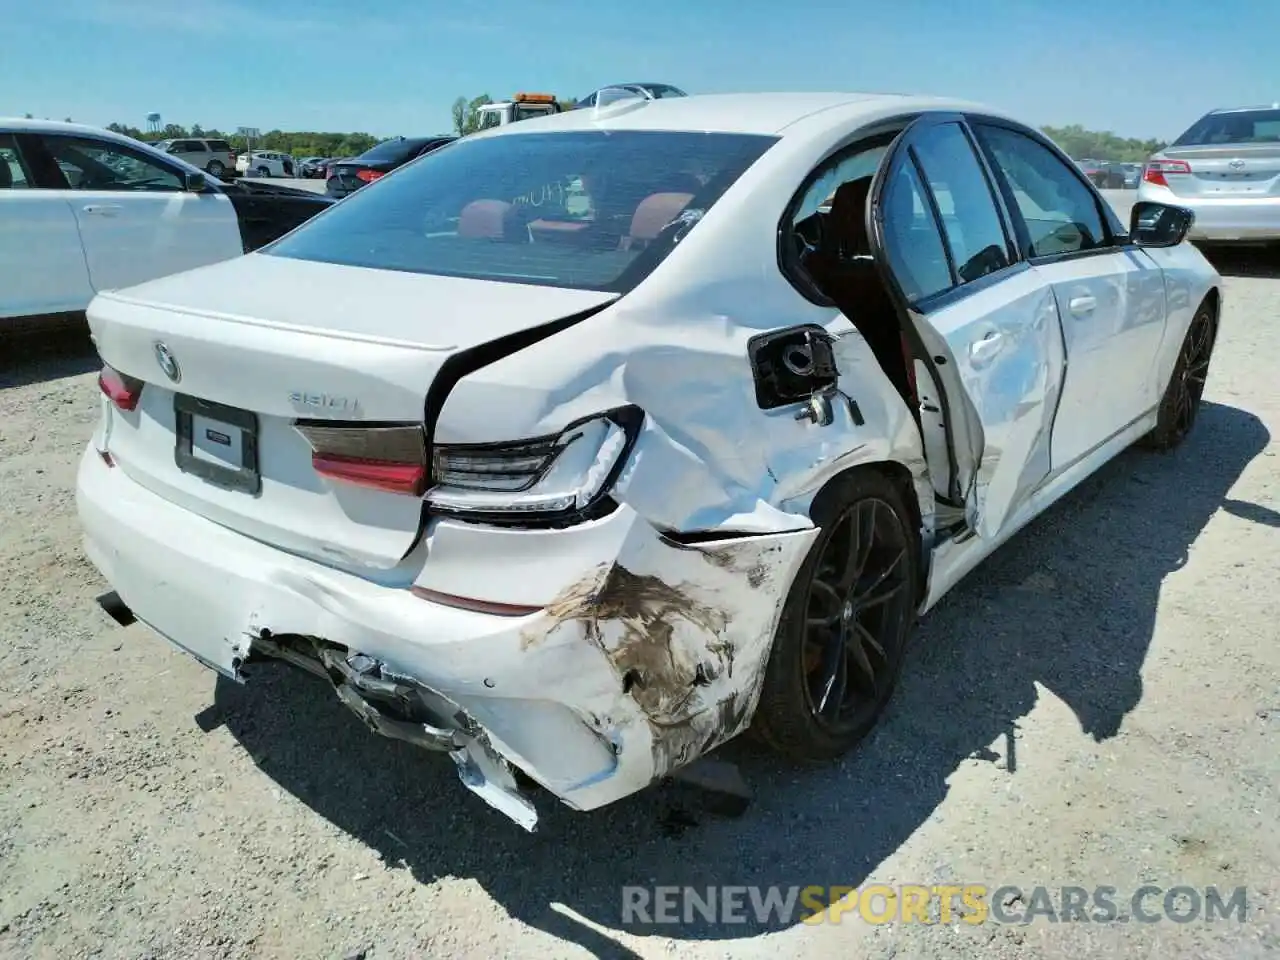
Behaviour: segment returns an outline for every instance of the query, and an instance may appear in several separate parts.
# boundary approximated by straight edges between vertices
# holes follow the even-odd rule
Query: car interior
[[[457,233],[458,237],[509,242],[565,244],[594,249],[640,250],[657,239],[668,226],[678,222],[704,184],[693,174],[678,174],[667,179],[656,192],[649,177],[643,191],[628,189],[631,185],[619,182],[606,185],[598,178],[583,175],[580,179],[580,209],[571,210],[565,189],[523,196],[509,200],[483,198],[468,203],[458,216]]]
[[[801,264],[821,292],[831,300],[859,331],[873,352],[879,364],[909,406],[913,403],[906,344],[901,333],[899,315],[876,265],[866,224],[866,213],[873,177],[869,175],[842,183],[833,194],[829,211],[816,210],[805,223],[796,225],[797,233],[805,233],[807,242],[815,241],[805,252]]]

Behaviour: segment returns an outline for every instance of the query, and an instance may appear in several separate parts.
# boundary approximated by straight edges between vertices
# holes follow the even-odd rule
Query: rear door
[[[1063,323],[1067,368],[1052,436],[1053,470],[1065,469],[1155,406],[1163,389],[1156,366],[1165,332],[1165,291],[1162,270],[1114,228],[1117,221],[1105,215],[1104,202],[1068,163],[1030,132],[992,120],[975,120],[972,127],[985,150],[1015,218],[1022,254],[1050,281]]]
[[[41,142],[63,172],[67,182],[60,194],[69,202],[80,232],[91,281],[96,290],[117,289],[243,254],[243,244],[234,208],[226,196],[212,189],[202,193],[184,192],[180,168],[114,141],[83,136],[42,135]]]
[[[0,318],[83,310],[92,298],[93,293],[74,215],[60,192],[42,188],[37,171],[22,153],[22,136],[0,133]]]
[[[1006,211],[964,119],[951,113],[919,119],[895,141],[873,181],[867,224],[878,264],[907,321],[904,328],[915,356],[921,419],[931,471],[938,494],[964,509],[969,528],[985,538],[996,538],[1050,470],[1048,438],[1065,363],[1056,300],[1041,272],[1018,258]]]

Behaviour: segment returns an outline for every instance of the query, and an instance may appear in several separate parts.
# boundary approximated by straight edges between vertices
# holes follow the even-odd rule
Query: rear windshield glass
[[[369,162],[396,162],[407,158],[422,141],[396,140],[389,140],[376,145],[361,155],[359,159]]]
[[[1264,143],[1280,143],[1280,109],[1237,111],[1209,115],[1202,118],[1174,142],[1173,146],[1191,146],[1221,144]]]
[[[433,152],[346,199],[262,252],[298,259],[400,271],[620,292],[634,287],[741,174],[777,140],[773,137],[718,133],[591,130],[465,138]]]

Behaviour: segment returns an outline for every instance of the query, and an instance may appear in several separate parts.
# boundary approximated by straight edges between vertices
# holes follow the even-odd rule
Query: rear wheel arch
[[[1220,321],[1221,299],[1221,292],[1219,286],[1213,286],[1208,291],[1202,301],[1202,306],[1208,306],[1213,312],[1215,321]]]
[[[770,648],[750,729],[753,737],[791,759],[811,761],[831,760],[848,751],[874,727],[875,722],[891,696],[916,614],[923,582],[919,505],[911,472],[905,465],[891,460],[858,464],[828,478],[813,496],[808,513],[820,532],[788,588]],[[908,563],[906,608],[899,607],[891,634],[877,649],[895,651],[885,665],[885,683],[869,713],[861,714],[848,729],[828,729],[814,713],[824,709],[805,700],[809,675],[810,629],[815,579],[821,579],[832,541],[846,535],[846,517],[871,502],[893,509],[906,553],[885,566],[885,576],[900,562]],[[868,589],[874,590],[884,576],[877,577]]]
[[[917,556],[918,588],[917,600],[923,598],[927,583],[929,557],[923,533],[923,513],[912,473],[906,465],[897,460],[882,460],[855,465],[829,478],[822,489],[839,482],[848,482],[841,479],[860,472],[875,472],[887,478],[901,494],[903,504],[910,513],[909,521]],[[821,488],[815,498],[821,493]]]

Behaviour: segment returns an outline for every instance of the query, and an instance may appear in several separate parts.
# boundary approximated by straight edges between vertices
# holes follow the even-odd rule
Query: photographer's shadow
[[[226,724],[268,776],[331,821],[425,883],[447,876],[473,876],[512,917],[582,945],[599,956],[634,956],[614,941],[573,918],[575,914],[603,927],[689,939],[738,938],[779,925],[686,923],[674,926],[622,923],[622,886],[758,886],[859,885],[924,822],[947,796],[947,780],[968,757],[999,758],[1016,778],[1015,724],[1035,706],[1037,682],[1073,710],[1083,733],[1099,741],[1112,737],[1143,696],[1141,671],[1152,635],[1162,580],[1185,563],[1190,545],[1223,502],[1242,471],[1270,440],[1262,421],[1240,409],[1205,403],[1193,437],[1169,456],[1129,450],[996,553],[922,621],[896,697],[876,732],[856,751],[836,766],[796,769],[735,741],[719,754],[739,763],[757,798],[742,818],[725,820],[693,813],[698,826],[672,836],[670,808],[688,800],[684,791],[656,787],[595,813],[575,813],[544,796],[538,834],[526,834],[464,790],[449,762],[368,734],[321,683],[287,667],[260,667],[248,687],[220,682],[209,715]],[[1266,507],[1237,508],[1234,516],[1276,523]]]

